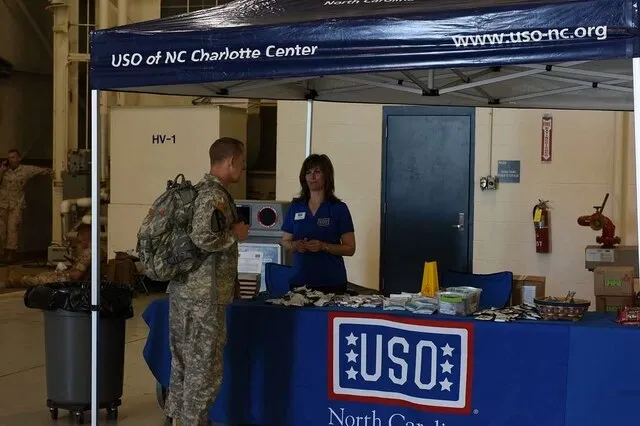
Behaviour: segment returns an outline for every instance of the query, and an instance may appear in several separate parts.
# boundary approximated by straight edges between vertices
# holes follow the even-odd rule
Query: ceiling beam
[[[47,38],[39,26],[37,22],[28,9],[22,0],[14,0],[15,3],[22,12],[28,21],[32,29],[41,42],[50,57],[53,58],[53,50],[51,45],[51,41]]]

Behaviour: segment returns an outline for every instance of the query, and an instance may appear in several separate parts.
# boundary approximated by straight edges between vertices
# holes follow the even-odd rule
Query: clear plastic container
[[[450,287],[446,288],[446,291],[465,295],[465,300],[467,304],[466,308],[467,315],[471,314],[477,311],[479,307],[480,297],[482,289],[474,287],[468,286],[462,286],[458,287]]]
[[[457,292],[441,291],[437,291],[436,295],[438,302],[438,311],[442,314],[464,316],[468,315],[467,310],[467,306],[468,304],[466,300],[469,297],[463,293]]]

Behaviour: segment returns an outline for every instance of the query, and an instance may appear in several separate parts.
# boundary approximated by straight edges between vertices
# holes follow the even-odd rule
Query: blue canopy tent
[[[638,48],[637,35],[638,12],[635,3],[628,0],[572,1],[490,0],[455,2],[448,0],[248,0],[183,15],[94,32],[91,38],[91,84],[95,89],[183,95],[273,99],[308,99],[332,101],[480,106],[493,105],[545,108],[614,109],[633,110],[630,63],[620,59],[632,57]]]
[[[638,4],[633,0],[237,0],[227,5],[173,17],[91,32],[92,146],[93,179],[92,183],[93,217],[99,217],[100,142],[98,138],[98,95],[100,90],[198,96],[290,100],[308,100],[310,116],[313,101],[365,102],[370,103],[615,110],[633,111],[640,105],[640,49]],[[93,220],[92,305],[98,306],[99,222]],[[97,374],[96,367],[98,314],[93,311],[93,366],[92,425],[97,424]],[[640,165],[640,135],[636,134],[636,165]],[[308,128],[306,151],[310,152],[310,132]],[[635,126],[640,129],[640,115],[635,115]],[[640,167],[636,167],[636,182],[640,182]]]

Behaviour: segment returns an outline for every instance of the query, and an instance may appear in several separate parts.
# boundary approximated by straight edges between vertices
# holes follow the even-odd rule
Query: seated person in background
[[[77,230],[77,242],[76,255],[71,263],[71,266],[64,270],[48,271],[32,276],[25,276],[20,279],[19,287],[27,287],[31,285],[38,285],[61,282],[84,280],[90,278],[91,256],[92,252],[91,247],[91,226],[87,224],[82,224]],[[103,264],[106,259],[106,253],[101,249],[101,260]],[[17,287],[16,282],[8,283],[8,286]]]
[[[327,293],[344,294],[347,288],[347,276],[343,256],[354,256],[356,245],[353,222],[348,206],[334,195],[334,170],[330,159],[325,155],[313,154],[304,161],[299,176],[301,187],[300,196],[293,200],[281,226],[284,233],[281,243],[285,249],[293,252],[293,276],[290,282],[290,288],[305,286]]]

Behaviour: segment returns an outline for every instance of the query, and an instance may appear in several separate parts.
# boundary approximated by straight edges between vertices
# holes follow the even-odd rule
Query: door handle
[[[459,213],[458,216],[458,223],[453,225],[452,224],[452,228],[455,228],[461,231],[464,230],[464,213]]]

